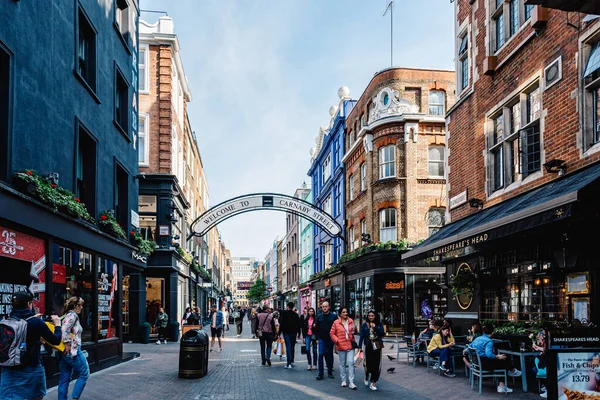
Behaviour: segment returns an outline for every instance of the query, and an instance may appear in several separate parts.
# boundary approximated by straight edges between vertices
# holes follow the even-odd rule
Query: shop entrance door
[[[386,328],[388,334],[396,334],[400,336],[404,335],[405,317],[405,313],[404,292],[395,292],[391,293],[384,293],[382,297],[382,304],[383,318],[382,322]]]

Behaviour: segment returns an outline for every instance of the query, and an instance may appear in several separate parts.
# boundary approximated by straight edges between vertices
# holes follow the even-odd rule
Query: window
[[[531,16],[532,11],[534,7],[534,5],[525,5],[525,21],[527,21]]]
[[[322,166],[322,182],[325,183],[330,177],[332,172],[331,159],[331,154],[328,154],[328,155],[325,159]]]
[[[140,114],[138,125],[138,161],[141,166],[149,166],[149,134],[149,114]]]
[[[380,226],[380,242],[397,241],[396,218],[396,209],[392,208],[387,208],[389,209],[384,209],[379,212]]]
[[[114,291],[118,290],[118,267],[117,263],[111,260],[103,258],[98,258],[98,274],[97,278],[98,284],[98,293],[97,297],[98,301],[98,338],[99,340],[117,337],[119,307],[117,301],[111,301],[116,296]]]
[[[366,127],[368,125],[367,122],[367,118],[365,114],[363,113],[360,118],[361,123],[361,127]]]
[[[140,46],[139,52],[138,63],[138,85],[140,93],[149,93],[149,78],[147,69],[149,61],[149,46]]]
[[[389,145],[379,149],[379,179],[387,178],[395,176],[395,145]]]
[[[586,62],[582,78],[585,89],[584,102],[584,109],[585,145],[586,149],[600,141],[600,41],[590,45],[590,52]]]
[[[445,94],[443,91],[431,91],[429,95],[429,114],[432,115],[444,116],[444,112]]]
[[[350,244],[350,251],[354,251],[357,248],[355,239],[354,234],[354,227],[350,227],[349,230],[348,236],[348,240]]]
[[[116,165],[115,190],[115,217],[117,221],[126,232],[128,232],[129,213],[129,206],[128,202],[129,192],[128,188],[129,186],[129,175],[125,169],[118,163]]]
[[[458,55],[459,63],[459,84],[461,92],[467,87],[469,83],[469,67],[468,44],[468,33],[465,33],[460,40]]]
[[[83,9],[80,7],[78,11],[78,36],[76,54],[76,71],[79,77],[94,91],[96,90],[96,40],[97,32],[91,23]]]
[[[504,16],[503,12],[501,12],[496,16],[495,20],[496,36],[496,45],[495,49],[498,50],[503,46],[505,42],[504,31]]]
[[[360,188],[361,192],[365,190],[366,190],[366,188],[367,182],[366,184],[367,174],[366,163],[362,163],[360,167],[361,182],[361,186]]]
[[[519,0],[511,0],[509,5],[510,17],[510,35],[511,37],[516,34],[519,28]]]
[[[488,139],[488,176],[490,184],[489,191],[493,192],[521,179],[541,169],[541,145],[540,126],[541,104],[541,92],[539,87],[536,83],[509,101],[490,121],[492,130]]]
[[[8,178],[10,146],[9,135],[9,110],[11,102],[10,96],[11,68],[11,57],[9,53],[5,51],[0,41],[0,180],[5,180]]]
[[[361,243],[364,234],[367,234],[367,224],[366,219],[362,219],[361,222]]]
[[[429,146],[428,153],[428,169],[430,177],[444,177],[444,156],[445,146]]]
[[[505,44],[508,39],[512,37],[518,32],[520,27],[531,17],[532,6],[524,4],[524,0],[493,0],[491,17],[493,31],[491,37],[493,41],[492,46],[494,51],[498,51]]]
[[[445,223],[445,209],[441,208],[431,208],[428,213],[428,218],[429,236],[435,234]]]
[[[331,200],[331,196],[329,196],[323,201],[322,206],[322,210],[326,213],[330,215],[331,215],[331,207],[332,203]]]
[[[353,130],[351,130],[349,134],[349,145],[352,146],[356,139],[356,132]]]
[[[355,176],[351,175],[349,177],[349,199],[351,202],[354,198],[354,177]]]
[[[116,68],[115,85],[115,96],[114,100],[115,106],[115,111],[114,120],[116,124],[124,134],[128,136],[128,122],[129,110],[128,106],[129,90],[128,84],[123,75],[118,68]]]
[[[115,15],[115,27],[121,36],[121,38],[126,45],[129,35],[129,19],[128,6],[127,0],[116,0]]]
[[[97,163],[97,156],[96,152],[97,142],[87,130],[78,122],[77,152],[76,171],[75,194],[85,205],[90,215],[95,217],[96,211],[96,187],[97,181],[96,177]]]

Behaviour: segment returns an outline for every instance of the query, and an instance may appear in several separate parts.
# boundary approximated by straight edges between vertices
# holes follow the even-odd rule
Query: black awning
[[[572,204],[580,199],[580,191],[600,178],[600,162],[590,167],[583,169],[556,179],[544,185],[514,197],[444,226],[435,234],[424,241],[418,246],[402,255],[403,262],[417,256],[421,259],[444,254],[457,250],[466,249],[476,244],[503,237],[541,225],[564,219],[572,214]]]
[[[582,13],[591,14],[600,14],[600,2],[597,0],[525,0],[525,5],[540,5],[547,8],[556,9],[564,11],[574,11]]]

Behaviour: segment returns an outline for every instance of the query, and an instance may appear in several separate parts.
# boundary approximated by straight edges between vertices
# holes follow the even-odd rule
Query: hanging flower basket
[[[121,239],[126,239],[127,237],[124,230],[113,216],[106,211],[101,213],[98,224],[101,230],[105,232],[114,237]]]
[[[131,230],[130,235],[131,243],[138,248],[139,253],[144,255],[149,256],[153,253],[157,246],[155,242],[150,240],[146,240],[138,230]]]
[[[468,264],[464,263],[459,266],[457,273],[452,276],[450,281],[452,293],[455,298],[462,309],[467,309],[470,305],[475,294],[476,278],[471,268]]]

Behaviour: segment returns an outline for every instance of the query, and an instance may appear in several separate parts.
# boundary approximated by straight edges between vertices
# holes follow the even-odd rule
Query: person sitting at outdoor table
[[[535,364],[536,364],[535,370],[536,376],[540,375],[546,376],[547,356],[546,352],[547,346],[546,337],[546,333],[544,328],[537,333],[536,338],[536,342],[532,344],[532,349],[535,351],[539,351],[540,353],[536,358]],[[542,385],[540,392],[541,392],[540,396],[543,398],[547,398],[547,392],[546,387]]]
[[[427,340],[431,340],[436,332],[438,332],[441,327],[441,324],[439,320],[434,320],[430,320],[427,328],[421,331],[417,339],[418,346],[418,350],[427,350]],[[422,363],[424,360],[424,356],[418,357],[418,361]]]
[[[430,356],[437,357],[439,358],[439,369],[443,371],[446,376],[450,377],[454,377],[451,354],[451,349],[455,344],[454,339],[450,332],[450,327],[447,325],[443,325],[440,330],[440,331],[435,334],[428,345],[427,350]]]
[[[512,366],[510,361],[505,354],[495,354],[494,350],[494,346],[492,338],[494,331],[493,325],[485,325],[483,332],[484,334],[473,340],[470,347],[476,350],[481,360],[481,369],[485,371],[499,370],[504,369],[508,370],[508,376],[513,377],[518,377],[522,375],[522,372]],[[507,382],[500,382],[497,388],[497,392],[502,393],[511,393],[513,390],[507,387]]]
[[[478,322],[474,322],[476,323],[473,323],[470,331],[469,332],[469,336],[467,337],[467,341],[469,345],[478,337],[482,335],[483,335],[483,330],[482,325]],[[463,351],[463,361],[466,367],[470,369],[470,361],[468,357],[468,352],[466,348]]]

